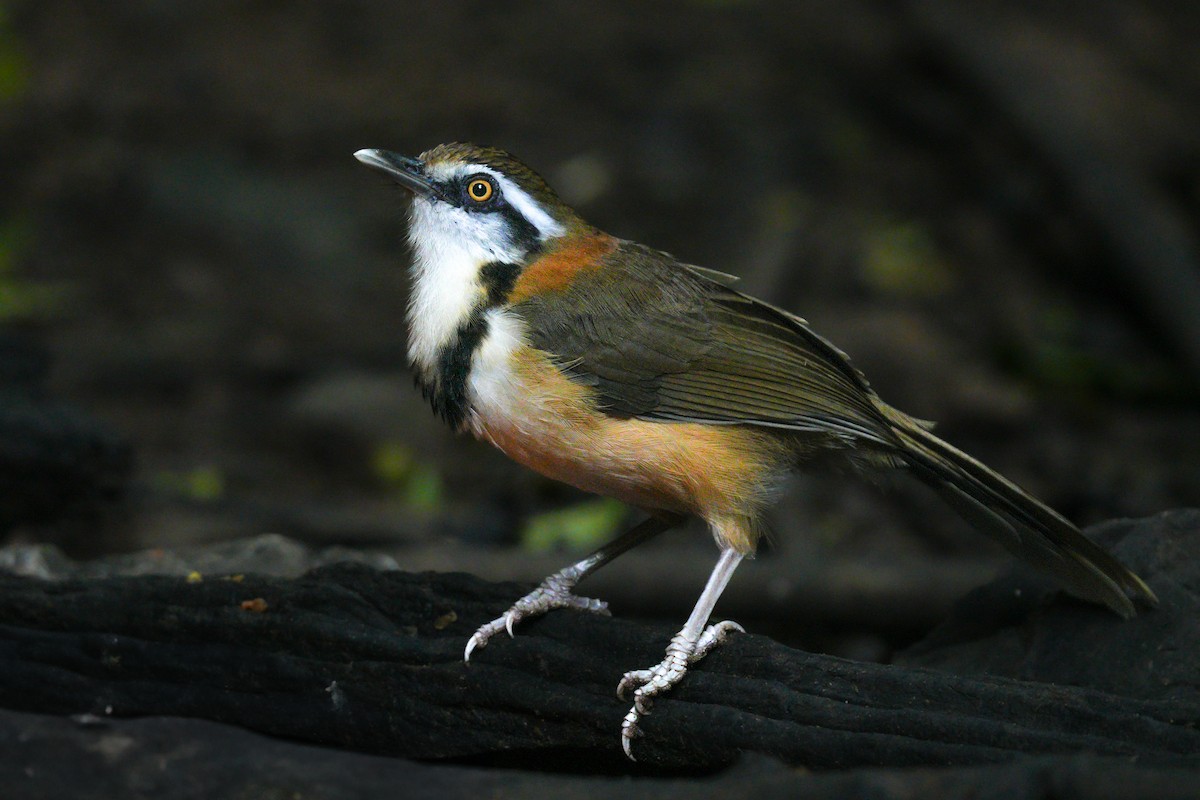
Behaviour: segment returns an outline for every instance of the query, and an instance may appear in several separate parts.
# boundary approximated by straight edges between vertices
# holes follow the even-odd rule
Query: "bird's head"
[[[354,154],[362,162],[385,173],[413,194],[409,235],[413,250],[412,287],[408,304],[409,356],[419,380],[438,411],[456,426],[464,418],[465,377],[475,352],[498,325],[514,332],[515,318],[503,312],[524,272],[540,259],[572,249],[570,244],[600,233],[586,225],[569,206],[563,203],[540,176],[504,151],[468,144],[444,144],[413,158],[370,148]]]
[[[384,172],[414,194],[409,235],[420,260],[422,252],[460,250],[479,266],[489,263],[524,264],[554,240],[582,227],[583,223],[569,206],[565,205],[539,175],[503,150],[462,143],[442,144],[414,158],[383,150],[365,149],[354,153],[361,162]]]

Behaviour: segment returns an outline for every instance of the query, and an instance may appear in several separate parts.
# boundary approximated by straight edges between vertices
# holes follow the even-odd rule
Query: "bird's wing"
[[[802,319],[740,293],[661,252],[626,242],[596,265],[579,271],[571,283],[552,295],[528,298],[514,309],[527,319],[534,346],[552,354],[573,378],[595,387],[601,409],[609,415],[626,418],[761,426],[888,442],[887,425],[864,378],[850,365],[846,356],[812,331]]]

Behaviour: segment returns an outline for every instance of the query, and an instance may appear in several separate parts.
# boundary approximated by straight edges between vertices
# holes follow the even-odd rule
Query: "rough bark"
[[[536,762],[551,758],[591,767],[619,763],[617,730],[627,706],[612,693],[622,671],[656,662],[673,628],[561,611],[521,625],[516,639],[496,641],[465,666],[461,648],[474,627],[504,610],[528,586],[488,583],[465,574],[383,572],[356,564],[321,568],[297,579],[145,576],[47,582],[15,577],[0,579],[0,704],[10,709],[65,714],[198,717],[278,736],[372,753],[425,758],[499,757],[516,752]],[[938,669],[858,663],[791,650],[761,636],[739,636],[707,658],[646,720],[635,752],[644,764],[696,768],[728,764],[740,752],[756,752],[814,768],[982,764],[1027,755],[1091,754],[1132,758],[1145,765],[1196,767],[1200,743],[1200,701],[1190,675],[1196,675],[1199,513],[1180,512],[1098,531],[1160,593],[1164,607],[1126,623],[1098,608],[1070,601],[1032,579],[983,625],[968,614],[961,634],[941,633],[948,640],[1004,641],[1015,628],[1029,647],[1020,672],[1036,679],[1043,664],[1059,680],[1088,681],[1076,686],[996,676],[969,657],[971,675],[957,674],[954,657],[941,658]]]

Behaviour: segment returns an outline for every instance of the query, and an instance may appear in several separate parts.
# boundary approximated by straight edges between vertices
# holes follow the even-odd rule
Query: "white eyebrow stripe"
[[[494,176],[501,187],[502,195],[509,203],[515,209],[538,230],[543,240],[560,236],[565,233],[565,228],[539,206],[536,201],[509,179],[490,170],[483,170]]]
[[[487,166],[475,164],[460,164],[448,169],[434,170],[441,173],[437,177],[443,180],[468,174],[484,173],[494,178],[499,186],[503,198],[531,224],[536,228],[542,240],[558,237],[566,233],[565,228],[543,209],[531,196],[502,174]]]

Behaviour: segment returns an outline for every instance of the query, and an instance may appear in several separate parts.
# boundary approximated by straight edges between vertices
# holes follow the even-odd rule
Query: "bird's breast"
[[[781,473],[784,454],[773,439],[745,428],[687,423],[667,423],[607,416],[597,406],[592,388],[570,379],[546,354],[528,345],[522,321],[507,310],[488,311],[488,332],[473,358],[469,382],[471,397],[470,427],[477,437],[492,443],[516,461],[551,478],[643,508],[692,513],[707,518],[729,515],[752,515],[767,498]]]

